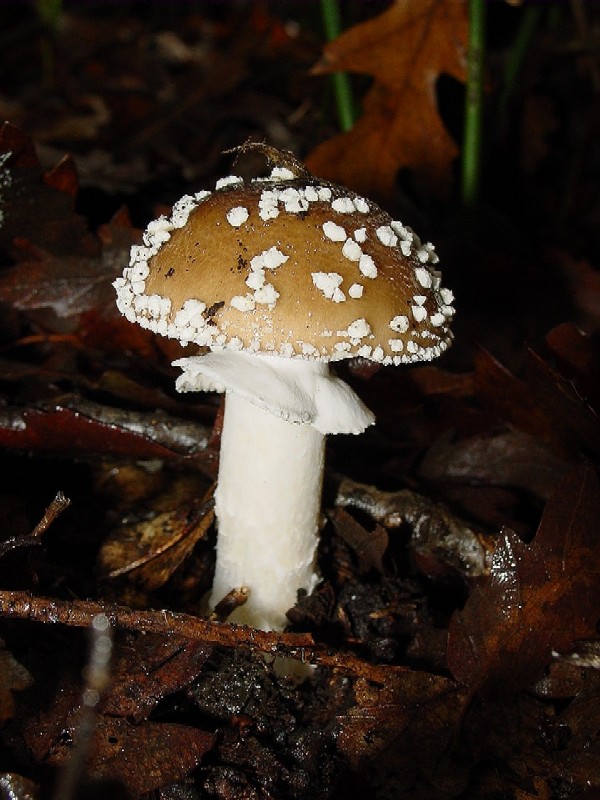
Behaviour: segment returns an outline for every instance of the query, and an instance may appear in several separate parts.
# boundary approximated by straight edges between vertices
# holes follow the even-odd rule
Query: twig
[[[168,636],[178,636],[185,639],[228,648],[245,648],[252,651],[293,658],[302,662],[330,667],[353,676],[377,680],[384,675],[386,670],[411,671],[401,667],[379,667],[362,660],[354,655],[339,651],[332,651],[315,642],[310,634],[282,633],[258,630],[245,626],[212,622],[206,619],[166,610],[134,610],[121,606],[99,602],[78,600],[68,601],[32,596],[29,592],[0,591],[0,617],[25,620],[46,624],[58,624],[74,627],[89,627],[94,617],[100,613],[106,616],[112,628]]]
[[[37,545],[41,544],[41,540],[42,536],[54,521],[65,509],[69,507],[71,501],[63,493],[59,491],[54,499],[46,509],[41,519],[30,534],[12,537],[4,542],[0,543],[0,558],[2,558],[5,554],[18,547]]]
[[[333,87],[339,124],[342,131],[349,131],[353,126],[356,118],[354,106],[352,87],[348,74],[344,72],[336,72],[331,75],[331,82]],[[321,0],[321,7],[324,30],[327,41],[332,41],[340,35],[342,30],[339,6],[337,0]]]
[[[476,207],[479,197],[481,166],[483,86],[485,39],[485,0],[469,0],[469,36],[467,66],[467,74],[462,162],[462,201],[468,207]]]

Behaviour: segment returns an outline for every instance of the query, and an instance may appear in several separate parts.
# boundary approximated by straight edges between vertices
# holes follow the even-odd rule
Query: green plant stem
[[[348,74],[344,72],[336,72],[330,77],[333,88],[339,124],[342,131],[348,131],[353,127],[355,120],[355,113],[352,87]],[[341,32],[341,17],[337,0],[321,0],[321,8],[324,30],[327,41],[331,41],[337,38]]]
[[[506,113],[510,99],[512,95],[533,35],[538,25],[543,10],[542,6],[532,5],[525,8],[512,45],[504,74],[502,90],[499,99],[499,111],[502,116]]]
[[[478,204],[480,186],[482,138],[484,62],[485,44],[485,0],[469,0],[469,37],[467,63],[467,74],[462,163],[462,201],[468,207],[474,207]]]

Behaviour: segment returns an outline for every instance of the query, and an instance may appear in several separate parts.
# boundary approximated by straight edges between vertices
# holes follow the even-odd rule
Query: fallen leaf
[[[574,469],[557,487],[547,504],[533,543],[527,546],[510,530],[503,531],[492,559],[489,576],[471,594],[462,610],[454,614],[449,628],[448,663],[453,676],[468,686],[472,694],[513,693],[530,685],[540,677],[553,651],[567,651],[575,640],[594,635],[600,612],[600,593],[597,522],[600,517],[600,484],[592,468],[588,466]]]
[[[138,722],[148,717],[157,702],[167,695],[179,690],[197,678],[213,649],[210,645],[199,642],[192,642],[182,638],[146,635],[125,637],[118,648],[112,670],[110,687],[101,704],[102,713],[109,716],[125,717],[134,722]]]
[[[3,723],[13,715],[15,709],[13,695],[13,691],[21,691],[28,688],[31,684],[33,679],[26,669],[16,660],[10,651],[5,648],[4,643],[0,639],[0,724]]]
[[[410,786],[442,780],[455,771],[444,756],[458,727],[464,693],[458,685],[446,678],[418,671],[389,667],[384,671],[374,667],[372,678],[359,678],[354,685],[354,702],[348,711],[338,716],[339,731],[337,741],[338,750],[347,760],[354,771],[371,779],[375,785],[384,784],[393,776],[395,786]]]
[[[364,112],[351,131],[336,136],[318,146],[307,159],[307,165],[314,174],[346,185],[363,194],[385,200],[393,198],[398,170],[406,166],[413,170],[416,183],[429,193],[446,194],[452,183],[452,163],[459,149],[441,121],[436,102],[436,82],[440,75],[447,74],[460,81],[465,79],[465,51],[468,27],[466,5],[462,0],[426,0],[417,4],[408,0],[397,0],[383,14],[348,30],[325,48],[323,59],[313,71],[318,74],[345,70],[371,75],[375,81],[364,100]]]
[[[147,590],[154,590],[165,584],[174,572],[191,552],[198,541],[205,536],[214,519],[212,491],[202,498],[186,501],[175,508],[158,514],[151,519],[117,528],[104,542],[100,554],[100,573],[107,578],[127,577]]]
[[[370,531],[365,528],[347,512],[342,508],[337,507],[330,515],[336,532],[350,547],[358,560],[359,569],[363,574],[373,570],[379,573],[383,573],[383,558],[388,545],[388,534],[382,526],[376,525],[374,530]]]
[[[75,195],[77,191],[77,177],[73,162],[68,158],[45,174],[41,169],[31,138],[7,121],[0,129],[0,198],[2,202],[2,215],[0,219],[0,255],[14,255],[14,242],[21,240],[30,242],[34,248],[41,248],[57,256],[78,254],[90,257],[99,252],[99,245],[83,217],[75,213]]]
[[[108,717],[100,717],[95,730],[86,770],[86,778],[117,781],[125,786],[133,798],[183,779],[198,766],[202,759],[214,746],[215,735],[198,728],[174,723],[147,721],[137,725],[123,718]],[[62,739],[57,742],[49,760],[55,766],[63,764],[69,755],[71,745],[64,734]],[[76,736],[76,729],[72,729],[71,734]]]

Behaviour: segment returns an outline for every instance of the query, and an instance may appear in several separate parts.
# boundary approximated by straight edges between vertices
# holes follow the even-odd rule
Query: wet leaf
[[[330,515],[337,534],[348,544],[355,554],[362,572],[373,570],[383,573],[383,557],[388,545],[388,534],[382,526],[377,525],[373,531],[367,530],[347,512],[341,508],[338,508]]]
[[[146,719],[159,700],[187,685],[197,678],[212,651],[212,647],[199,642],[192,642],[176,637],[149,636],[128,636],[118,649],[112,671],[111,687],[102,703],[102,714],[124,717],[136,722]]]
[[[15,709],[15,704],[13,696],[13,692],[26,690],[32,683],[32,678],[25,667],[20,664],[14,657],[10,651],[5,648],[4,643],[0,639],[0,725],[13,716]]]
[[[182,503],[174,509],[157,514],[152,519],[120,527],[103,544],[100,554],[100,573],[107,578],[126,577],[148,590],[154,590],[165,584],[174,572],[191,552],[199,540],[205,536],[214,519],[212,495],[212,490],[207,496]]]
[[[373,76],[374,83],[364,100],[364,112],[351,131],[334,137],[318,146],[307,160],[309,168],[317,175],[334,180],[368,196],[390,200],[393,195],[398,170],[403,167],[412,168],[417,183],[429,192],[446,193],[451,185],[451,165],[459,150],[439,116],[435,94],[436,79],[443,73],[462,81],[465,76],[465,47],[467,31],[466,4],[460,0],[429,0],[416,4],[407,0],[397,0],[383,14],[348,30],[325,48],[323,60],[316,68],[317,73],[347,70]]]
[[[42,170],[31,139],[23,132],[7,122],[0,128],[0,169],[2,173],[1,189],[2,211],[0,230],[0,256],[15,255],[15,243],[26,242],[35,249],[42,249],[55,255],[92,257],[99,253],[99,243],[90,231],[83,217],[75,213],[74,197],[77,191],[77,175],[71,159],[64,160],[46,174]]]
[[[85,776],[92,779],[117,781],[125,786],[132,796],[136,797],[183,779],[199,765],[204,757],[214,746],[215,736],[198,728],[164,722],[144,722],[136,725],[123,718],[112,718],[107,716],[100,719],[95,731]],[[50,761],[55,765],[62,764],[69,754],[70,748],[64,737],[54,748]]]
[[[457,685],[448,679],[422,672],[393,668],[384,671],[374,668],[371,678],[359,678],[354,685],[354,703],[348,711],[338,716],[338,748],[354,770],[363,775],[369,775],[374,784],[384,784],[392,778],[397,787],[450,779],[454,770],[443,758],[457,729],[463,693]]]
[[[172,459],[196,452],[200,453],[205,448],[209,434],[208,428],[194,423],[181,424],[158,411],[151,415],[146,412],[122,411],[89,403],[83,403],[81,409],[56,405],[46,408],[0,409],[0,445],[9,448],[40,453],[125,455],[134,458],[148,459],[157,458]]]
[[[493,556],[489,577],[473,591],[463,609],[454,615],[449,626],[448,663],[454,677],[466,684],[472,693],[512,693],[530,685],[540,677],[553,651],[567,651],[576,639],[594,635],[600,612],[600,592],[597,523],[600,513],[600,486],[592,467],[583,467],[575,470],[559,484],[547,504],[533,543],[527,546],[511,530],[503,531]]]

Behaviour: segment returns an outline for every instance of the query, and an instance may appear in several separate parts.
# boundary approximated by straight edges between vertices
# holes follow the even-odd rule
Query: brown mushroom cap
[[[433,359],[452,341],[449,325],[453,313],[451,292],[441,287],[433,246],[422,243],[412,231],[391,218],[376,205],[341,187],[276,168],[270,178],[245,183],[233,176],[218,182],[216,191],[183,198],[175,207],[171,219],[161,218],[148,226],[142,247],[133,248],[130,265],[116,282],[119,309],[130,319],[165,335],[217,349],[229,348],[257,353],[323,360],[361,356],[388,364]]]

